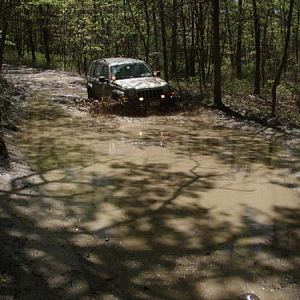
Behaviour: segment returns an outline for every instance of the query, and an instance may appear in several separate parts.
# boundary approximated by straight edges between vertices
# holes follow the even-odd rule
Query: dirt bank
[[[25,99],[24,92],[22,89],[16,87],[4,77],[0,75],[0,172],[2,168],[2,173],[5,169],[7,170],[9,168],[10,164],[9,146],[8,145],[14,134],[16,132],[19,130],[17,125],[20,119],[21,109]]]

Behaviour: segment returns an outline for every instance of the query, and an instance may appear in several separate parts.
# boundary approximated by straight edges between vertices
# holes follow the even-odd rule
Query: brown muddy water
[[[81,78],[62,72],[20,68],[8,70],[8,76],[30,92],[16,140],[31,170],[27,175],[15,178],[1,191],[1,239],[7,252],[0,287],[0,296],[6,295],[18,299],[237,299],[241,294],[254,293],[261,299],[300,299],[300,238],[299,157],[277,145],[256,135],[216,126],[216,116],[203,112],[197,116],[151,116],[146,118],[92,117],[61,105],[73,97],[86,97]]]

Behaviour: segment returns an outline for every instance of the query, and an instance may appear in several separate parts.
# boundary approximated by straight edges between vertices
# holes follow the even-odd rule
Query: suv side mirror
[[[98,79],[100,83],[104,83],[108,81],[107,80],[104,76],[100,76],[99,79]]]
[[[160,71],[156,71],[153,73],[154,77],[160,77],[161,76],[161,72]]]

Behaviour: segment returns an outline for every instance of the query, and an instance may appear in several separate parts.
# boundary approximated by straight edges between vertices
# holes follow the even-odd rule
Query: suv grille
[[[162,93],[162,90],[160,89],[150,89],[148,90],[142,90],[138,91],[138,97],[143,97],[145,101],[146,100],[150,101],[153,100],[159,100]]]

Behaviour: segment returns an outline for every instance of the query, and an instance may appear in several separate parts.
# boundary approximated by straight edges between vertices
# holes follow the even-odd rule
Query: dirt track
[[[299,155],[256,135],[222,127],[212,114],[203,112],[198,116],[166,116],[142,118],[100,117],[95,118],[71,108],[66,102],[85,97],[84,82],[77,76],[62,72],[21,68],[8,70],[8,76],[28,92],[20,133],[12,135],[9,145],[13,161],[13,173],[1,176],[0,231],[0,299],[221,299],[237,299],[238,295],[253,292],[262,299],[299,299],[300,291],[300,243],[299,170]],[[16,153],[15,147],[22,150]]]

